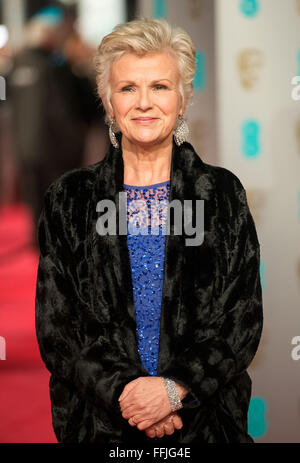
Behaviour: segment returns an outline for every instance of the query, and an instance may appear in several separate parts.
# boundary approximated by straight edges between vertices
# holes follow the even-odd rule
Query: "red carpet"
[[[22,205],[4,206],[0,207],[0,336],[5,339],[5,352],[0,351],[0,358],[6,357],[5,361],[0,359],[0,443],[48,443],[57,442],[51,423],[51,415],[48,382],[50,375],[41,360],[35,334],[35,313],[34,308],[35,290],[38,259],[38,252],[28,244],[31,236],[32,224],[31,216],[27,208]]]

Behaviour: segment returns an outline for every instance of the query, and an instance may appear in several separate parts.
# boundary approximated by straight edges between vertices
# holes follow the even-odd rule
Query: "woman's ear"
[[[180,108],[178,115],[179,116],[183,117],[184,113],[184,108]]]
[[[179,109],[178,115],[180,116],[184,116],[183,115],[185,111],[185,108],[182,102],[181,103]]]

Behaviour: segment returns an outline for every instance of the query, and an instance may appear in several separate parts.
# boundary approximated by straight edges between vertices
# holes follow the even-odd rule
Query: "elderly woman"
[[[183,443],[254,442],[247,430],[247,415],[251,393],[251,379],[246,371],[258,348],[263,324],[261,287],[259,272],[260,255],[258,238],[242,184],[230,170],[204,163],[187,141],[188,128],[184,115],[191,94],[195,69],[195,49],[189,36],[181,29],[172,27],[162,20],[136,20],[117,27],[103,39],[96,54],[97,88],[105,108],[111,142],[109,151],[103,160],[94,165],[67,172],[47,189],[39,225],[40,256],[36,291],[36,327],[41,356],[51,374],[50,391],[54,432],[59,442],[117,443],[158,441]],[[189,216],[197,224],[201,210],[203,214],[202,239],[192,239],[185,219]]]

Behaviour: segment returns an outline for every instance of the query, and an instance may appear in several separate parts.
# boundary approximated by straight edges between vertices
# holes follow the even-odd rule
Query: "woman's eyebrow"
[[[121,80],[117,82],[117,86],[118,85],[122,83],[130,84],[134,84],[134,82],[129,80]]]
[[[170,79],[166,78],[159,78],[161,79],[157,79],[151,82],[151,84],[154,84],[161,81],[167,81],[172,84],[173,83]]]
[[[161,81],[167,81],[171,83],[171,84],[173,83],[170,79],[166,78],[158,78],[160,79],[156,79],[150,82],[151,85]],[[136,82],[129,80],[121,80],[117,82],[117,86],[118,85],[122,83],[126,83],[128,85],[134,85]]]

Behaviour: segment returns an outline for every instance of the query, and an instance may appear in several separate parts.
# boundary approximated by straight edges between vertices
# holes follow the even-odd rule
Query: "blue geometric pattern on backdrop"
[[[242,154],[248,159],[253,159],[257,158],[260,154],[261,150],[260,145],[260,125],[255,119],[250,119],[245,121],[242,125],[241,130],[242,145],[241,150],[242,148]]]
[[[266,433],[268,425],[266,417],[267,407],[267,403],[265,399],[261,397],[253,397],[250,401],[248,412],[248,432],[252,438],[260,438]]]
[[[196,50],[196,70],[193,82],[195,91],[201,91],[206,87],[206,83],[207,79],[206,78],[207,69],[206,62],[206,56],[204,52],[200,50]]]
[[[166,19],[167,15],[167,9],[166,0],[153,0],[153,17],[156,18],[161,18]]]
[[[240,0],[240,9],[241,13],[245,15],[247,17],[251,18],[257,15],[259,11],[259,1],[257,0]]]
[[[262,291],[263,293],[265,289],[265,285],[264,270],[265,270],[264,267],[264,263],[261,259],[260,263],[260,267],[259,269],[260,273],[260,277],[261,283]]]

